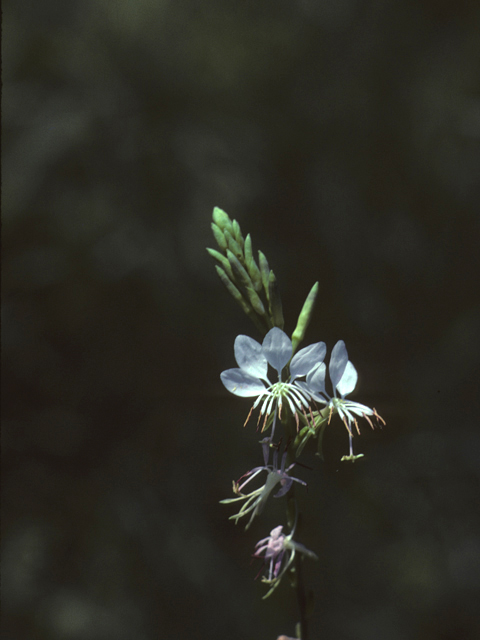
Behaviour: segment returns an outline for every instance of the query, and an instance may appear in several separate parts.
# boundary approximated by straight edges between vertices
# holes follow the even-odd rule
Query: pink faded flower
[[[262,581],[270,585],[270,589],[263,598],[267,598],[276,588],[280,583],[283,576],[288,570],[294,561],[297,552],[301,553],[305,556],[318,560],[316,554],[309,550],[303,545],[293,540],[294,530],[287,537],[283,532],[283,526],[280,525],[271,530],[270,536],[259,541],[256,545],[256,550],[253,557],[263,558],[265,564],[267,568]]]

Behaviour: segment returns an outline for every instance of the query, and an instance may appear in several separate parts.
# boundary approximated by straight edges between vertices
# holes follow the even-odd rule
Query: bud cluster
[[[254,258],[251,238],[249,233],[244,239],[240,226],[236,220],[232,221],[226,213],[216,206],[213,213],[212,231],[220,251],[208,248],[208,253],[220,263],[215,267],[222,282],[232,296],[252,320],[262,333],[275,326],[283,329],[284,323],[282,306],[275,275],[269,267],[266,257],[262,252],[258,250],[258,265]]]

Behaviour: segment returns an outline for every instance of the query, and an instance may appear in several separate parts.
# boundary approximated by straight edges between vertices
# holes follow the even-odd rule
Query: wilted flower
[[[262,581],[270,585],[270,589],[264,597],[267,598],[279,584],[282,578],[294,561],[295,555],[297,551],[313,559],[318,560],[316,554],[309,550],[303,545],[293,540],[294,530],[287,537],[283,532],[283,526],[280,525],[271,530],[270,536],[259,541],[256,545],[256,550],[253,557],[263,558],[267,567],[265,575],[262,577]]]
[[[346,427],[350,437],[350,456],[344,456],[342,460],[353,460],[361,456],[354,456],[352,444],[352,423],[360,434],[356,416],[365,418],[373,429],[373,423],[368,416],[373,416],[379,421],[385,423],[375,410],[357,402],[345,399],[346,395],[350,394],[355,388],[358,378],[358,374],[352,362],[348,360],[348,355],[344,341],[339,340],[332,351],[329,366],[329,374],[333,389],[333,396],[329,395],[325,388],[326,366],[323,362],[317,366],[307,374],[306,382],[297,382],[297,385],[314,400],[326,404],[330,409],[331,414],[336,410]]]
[[[219,501],[224,504],[245,500],[245,502],[238,513],[230,517],[237,523],[240,518],[250,513],[252,514],[246,528],[248,529],[255,516],[260,514],[263,510],[267,500],[270,495],[275,488],[280,484],[280,489],[273,497],[278,498],[284,496],[289,491],[294,481],[306,486],[304,481],[290,476],[289,472],[296,463],[291,464],[286,470],[285,468],[287,452],[283,454],[280,470],[278,467],[278,452],[276,449],[273,454],[273,465],[268,465],[268,461],[270,448],[270,439],[267,439],[262,442],[263,446],[264,459],[265,465],[254,468],[243,475],[237,482],[233,482],[233,491],[238,497]],[[247,494],[242,493],[242,489],[255,477],[263,471],[267,471],[267,477],[264,485],[253,491]],[[241,482],[244,478],[248,478],[242,482]]]
[[[316,343],[302,349],[292,358],[292,341],[280,328],[275,327],[266,334],[262,344],[245,335],[237,336],[234,346],[235,357],[239,367],[222,372],[221,379],[225,387],[233,394],[243,397],[257,397],[246,420],[263,399],[258,420],[265,415],[262,431],[266,425],[267,419],[273,412],[274,418],[272,430],[272,438],[275,425],[277,406],[280,417],[284,398],[298,422],[297,410],[305,413],[309,405],[309,394],[293,382],[298,378],[305,376],[324,359],[326,347],[324,342]],[[267,376],[269,363],[277,372],[279,381],[272,384]],[[282,372],[290,361],[290,376],[288,381],[282,381]]]

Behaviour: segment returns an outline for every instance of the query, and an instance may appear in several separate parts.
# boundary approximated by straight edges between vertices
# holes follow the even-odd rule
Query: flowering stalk
[[[300,618],[295,632],[299,640],[308,640],[307,620],[313,601],[313,596],[307,598],[303,578],[303,558],[317,559],[316,554],[294,538],[300,517],[294,495],[295,484],[306,485],[305,481],[292,476],[291,472],[306,446],[312,441],[317,441],[317,454],[323,459],[323,433],[337,413],[347,429],[349,440],[349,453],[340,460],[353,462],[364,455],[353,453],[353,437],[360,434],[358,418],[364,418],[373,429],[375,423],[385,423],[376,410],[345,398],[355,389],[358,375],[348,356],[344,341],[338,341],[331,353],[329,368],[332,393],[327,392],[325,384],[326,370],[324,360],[327,350],[325,342],[318,342],[297,351],[310,322],[319,286],[316,282],[306,299],[291,338],[283,331],[284,322],[282,307],[276,280],[263,253],[258,251],[258,265],[255,260],[250,235],[244,238],[238,223],[216,206],[213,213],[212,232],[220,250],[207,249],[211,256],[220,264],[215,267],[224,285],[264,336],[262,344],[247,335],[238,335],[234,343],[234,354],[238,367],[222,371],[220,378],[226,389],[237,397],[254,398],[244,426],[248,423],[251,414],[258,409],[257,428],[271,433],[260,441],[263,452],[264,465],[253,468],[232,484],[235,497],[222,500],[223,504],[242,503],[239,512],[229,517],[236,522],[248,515],[246,530],[264,512],[271,496],[281,498],[287,495],[287,517],[291,530],[288,535],[283,532],[283,525],[274,526],[269,535],[258,542],[253,556],[262,559],[263,582],[269,586],[265,599],[277,589],[285,575],[291,574],[296,589]],[[245,488],[264,473],[264,483],[252,490]],[[278,421],[282,425],[284,433],[276,443],[275,438]],[[279,451],[283,440],[286,444],[279,464]],[[275,371],[273,383],[269,375],[269,367]],[[268,463],[273,448],[272,464]]]

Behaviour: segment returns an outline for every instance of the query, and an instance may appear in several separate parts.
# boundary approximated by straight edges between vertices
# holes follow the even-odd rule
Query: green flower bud
[[[228,244],[228,248],[237,258],[243,262],[243,252],[240,246],[234,238],[229,231],[225,231],[225,238]]]
[[[266,332],[264,327],[255,313],[236,286],[231,281],[223,269],[217,265],[215,267],[222,282],[228,291],[236,301],[240,305],[247,316],[251,319],[262,334]]]
[[[245,289],[250,302],[254,310],[261,316],[266,316],[266,312],[263,304],[257,293],[256,293],[249,275],[245,269],[231,251],[227,248],[227,257],[234,272],[238,277],[241,283]]]
[[[231,281],[235,282],[235,278],[230,264],[228,260],[224,255],[217,251],[211,248],[207,248],[207,252],[215,259],[219,261],[227,274]]]
[[[260,271],[257,265],[253,256],[252,241],[249,233],[245,239],[244,249],[245,263],[248,272],[250,276],[254,287],[257,292],[260,292],[262,288],[262,279]]]
[[[292,340],[293,352],[294,354],[298,346],[304,337],[308,326],[310,322],[320,283],[316,282],[309,293],[306,299],[298,318],[297,325],[292,335]]]
[[[277,283],[276,278],[272,270],[269,274],[269,296],[270,308],[273,322],[276,327],[283,329],[284,325],[284,321],[282,305]]]
[[[239,223],[234,219],[232,223],[233,230],[232,234],[237,243],[243,248],[244,242],[244,241]]]
[[[212,231],[215,239],[222,251],[226,251],[228,245],[223,233],[219,227],[214,223],[212,221],[211,225]]]
[[[214,222],[220,229],[224,233],[227,229],[231,233],[233,233],[233,228],[232,223],[227,213],[218,207],[214,207],[212,216]]]
[[[268,263],[266,258],[264,254],[259,250],[259,259],[260,271],[263,285],[267,299],[269,300],[269,275],[270,271]]]

